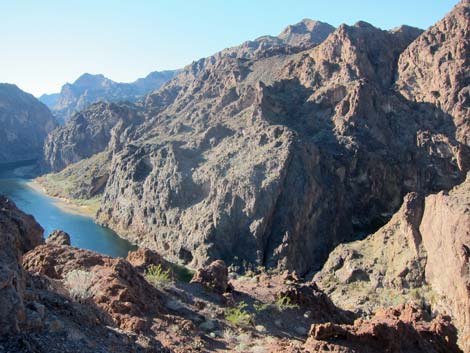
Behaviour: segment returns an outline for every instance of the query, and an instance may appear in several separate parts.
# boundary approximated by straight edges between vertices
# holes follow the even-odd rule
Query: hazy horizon
[[[327,2],[300,0],[293,4],[277,0],[273,1],[260,0],[255,3],[244,0],[234,3],[203,0],[196,3],[153,1],[125,1],[119,4],[108,0],[97,3],[87,0],[75,3],[52,0],[40,2],[31,2],[24,0],[0,4],[0,27],[6,35],[3,41],[3,56],[0,60],[0,82],[14,83],[25,91],[37,96],[59,92],[63,84],[74,81],[84,73],[101,74],[117,82],[131,82],[152,72],[176,69],[221,50],[264,35],[278,35],[284,28],[305,18],[322,21],[337,26],[343,23],[351,24],[363,20],[383,29],[390,29],[404,24],[425,29],[440,19],[456,5],[458,0],[446,0],[430,5],[428,1],[419,0],[412,2],[402,0],[379,3],[371,0],[357,2],[341,0],[332,0]]]

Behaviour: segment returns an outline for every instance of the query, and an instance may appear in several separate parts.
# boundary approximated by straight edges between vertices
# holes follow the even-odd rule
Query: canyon
[[[180,70],[148,76],[152,89],[131,90],[100,75],[85,75],[62,89],[61,96],[42,96],[51,109],[12,85],[0,85],[0,122],[4,122],[5,144],[0,143],[0,164],[36,159],[37,182],[48,194],[81,204],[91,204],[94,220],[139,247],[124,257],[113,257],[71,246],[69,235],[58,230],[45,241],[42,227],[7,198],[0,198],[0,260],[4,273],[0,278],[0,352],[221,352],[228,351],[251,352],[470,352],[470,0],[462,0],[442,19],[425,31],[405,25],[386,31],[365,22],[335,27],[325,23],[306,19],[285,29],[277,36],[263,36],[198,60]]]

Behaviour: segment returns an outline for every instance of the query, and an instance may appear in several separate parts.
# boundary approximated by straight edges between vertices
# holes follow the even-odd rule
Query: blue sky
[[[284,28],[305,18],[320,20],[336,26],[342,23],[352,24],[361,19],[385,30],[404,24],[427,28],[441,18],[454,7],[458,0],[245,0],[232,1],[228,0],[75,0],[0,0],[0,82],[10,82],[35,95],[59,91],[63,83],[73,81],[84,72],[101,73],[115,81],[130,82],[153,71],[178,68],[222,49],[265,34],[277,35]]]

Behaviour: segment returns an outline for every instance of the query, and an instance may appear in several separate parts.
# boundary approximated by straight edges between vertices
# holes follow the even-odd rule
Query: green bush
[[[254,302],[253,306],[257,314],[258,313],[259,313],[268,309],[269,309],[270,305],[270,304],[259,302],[255,303]]]
[[[246,309],[248,305],[244,302],[242,300],[236,307],[232,308],[227,308],[225,311],[225,319],[232,324],[238,326],[247,326],[251,324],[252,323],[253,315],[246,310]]]
[[[171,282],[171,271],[170,269],[164,270],[164,269],[161,264],[157,265],[150,265],[146,270],[144,275],[147,281],[152,284],[156,286],[166,286],[170,284]]]
[[[178,264],[172,264],[171,266],[172,270],[176,277],[178,281],[189,283],[193,277],[195,272],[192,270],[182,265]]]
[[[282,296],[276,299],[275,305],[279,311],[283,311],[289,309],[295,309],[300,307],[296,304],[293,304],[290,297],[286,296]]]

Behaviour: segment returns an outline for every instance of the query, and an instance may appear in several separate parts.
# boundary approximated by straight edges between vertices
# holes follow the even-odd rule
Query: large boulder
[[[70,235],[64,231],[60,230],[55,230],[48,236],[46,240],[46,244],[57,245],[63,245],[70,246],[71,242]]]
[[[226,292],[230,289],[228,282],[228,270],[226,264],[221,260],[216,260],[207,266],[203,268],[197,270],[192,279],[190,283],[199,283],[211,290],[217,293],[222,294]]]

